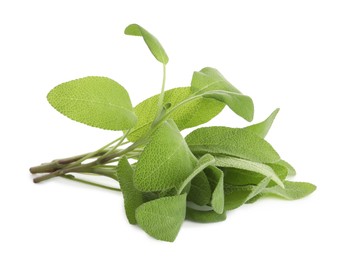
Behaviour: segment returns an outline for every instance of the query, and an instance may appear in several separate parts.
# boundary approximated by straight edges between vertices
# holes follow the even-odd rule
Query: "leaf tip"
[[[124,34],[128,35],[137,36],[141,36],[140,26],[139,25],[134,23],[135,24],[131,24],[126,27],[124,31]]]
[[[249,98],[249,110],[244,114],[243,118],[249,122],[252,122],[254,118],[254,105],[253,101],[250,97],[246,96]]]

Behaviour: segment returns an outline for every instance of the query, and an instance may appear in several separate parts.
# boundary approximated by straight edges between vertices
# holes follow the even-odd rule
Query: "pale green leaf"
[[[245,204],[250,204],[254,203],[260,199],[262,197],[262,193],[260,193],[258,194],[252,198],[246,201]]]
[[[248,195],[245,201],[251,200],[253,198],[259,194],[264,190],[265,190],[271,179],[269,178],[271,177],[267,177],[263,179],[258,185],[254,186],[254,187]],[[284,188],[279,188],[282,189]]]
[[[220,222],[226,220],[226,214],[225,210],[222,214],[219,214],[212,210],[204,211],[197,210],[189,207],[187,207],[186,212],[186,219],[194,222],[205,223],[209,223]]]
[[[159,120],[166,114],[168,110],[171,106],[171,103],[165,103],[162,107],[159,113],[159,114],[152,123],[151,126],[154,126],[159,123]]]
[[[236,93],[242,93],[224,78],[224,77],[217,69],[209,67],[204,68],[198,72],[194,72],[191,83],[191,87],[194,93],[202,93],[213,90],[223,90],[230,91]]]
[[[264,177],[265,176],[258,173],[245,170],[243,170],[235,168],[220,168],[223,170],[224,174],[224,183],[230,185],[238,185],[242,186],[247,185],[255,185],[259,183]]]
[[[203,94],[204,97],[209,98],[213,98],[226,104],[238,115],[242,117],[248,121],[252,121],[254,112],[254,107],[252,99],[249,97],[244,95],[223,77],[221,73],[217,70],[213,68],[207,67],[198,72],[194,72],[192,79],[191,84],[192,91],[196,94]]]
[[[223,172],[218,168],[214,166],[209,166],[209,167],[205,169],[205,172],[211,185],[211,188],[213,192],[212,194],[211,205],[214,211],[219,214],[222,214],[224,210],[224,195]]]
[[[136,124],[137,118],[133,111],[132,105],[127,91],[118,83],[106,77],[100,77],[92,76],[74,80],[60,84],[49,92],[47,98],[50,104],[57,110],[64,115],[76,121],[95,127],[111,130],[123,130],[132,128]]]
[[[262,138],[266,138],[265,137],[268,133],[273,123],[273,122],[279,111],[279,108],[275,109],[268,118],[261,122],[244,128],[245,129],[253,132]]]
[[[263,197],[264,196],[268,196],[272,195],[280,197],[289,200],[293,200],[300,199],[306,196],[307,196],[316,190],[316,186],[310,183],[302,182],[297,182],[285,181],[284,184],[285,188],[283,189],[279,187],[276,186],[264,189],[262,192]]]
[[[169,59],[164,49],[158,40],[150,33],[142,27],[136,24],[131,24],[125,29],[125,33],[126,35],[139,36],[143,37],[144,40],[154,57],[160,62],[164,64],[167,64]]]
[[[171,114],[169,118],[172,118],[175,122],[180,130],[193,127],[207,122],[221,112],[225,105],[222,103],[213,99],[207,99],[202,97],[193,100],[183,105]],[[135,113],[138,117],[138,121],[131,133],[127,136],[128,140],[135,142],[137,140],[146,133],[149,129],[158,112],[159,95],[155,95],[138,104],[135,108]],[[181,88],[176,88],[165,91],[164,96],[164,103],[170,103],[172,108],[189,97],[192,93],[189,87],[179,87]]]
[[[224,206],[225,210],[232,210],[237,208],[241,206],[245,203],[246,203],[246,199],[251,192],[252,190],[255,186],[251,185],[245,186],[235,186],[225,185],[225,198],[224,202],[225,202]]]
[[[176,237],[185,218],[186,210],[186,194],[182,194],[177,196],[165,197],[148,202],[143,204],[137,208],[136,213],[136,219],[139,226],[147,233],[151,236],[157,239],[171,242],[175,240]]]
[[[222,168],[222,169],[224,173],[224,183],[232,185],[256,185],[266,176],[257,172],[251,171],[235,168]],[[287,172],[285,168],[278,165],[270,165],[266,167],[268,167],[272,168],[272,169],[277,176],[280,181],[283,182],[287,176]],[[268,184],[268,188],[279,184],[275,183],[277,182],[272,181]]]
[[[270,163],[266,164],[270,167],[271,167],[278,177],[282,182],[286,179],[288,172],[287,168],[281,165],[274,163]],[[269,187],[272,186],[277,185],[279,184],[274,181],[275,180],[271,180],[269,186]],[[279,185],[282,187],[284,186]]]
[[[287,162],[283,160],[281,160],[278,162],[274,164],[279,165],[285,167],[287,170],[287,176],[294,176],[296,175],[296,171],[292,165],[291,165]]]
[[[199,159],[193,171],[185,180],[178,189],[178,194],[180,194],[184,189],[193,179],[194,178],[208,166],[213,164],[215,162],[215,158],[211,155],[210,154],[206,154],[200,158]]]
[[[229,106],[229,108],[233,111],[238,115],[242,117],[249,122],[253,120],[254,107],[252,99],[248,96],[238,93],[237,93],[226,91],[214,90],[216,91],[210,91],[203,95],[203,97],[208,98],[212,98],[222,102]]]
[[[231,128],[225,127],[203,127],[191,132],[185,139],[190,148],[193,153],[198,155],[208,153],[215,155],[228,155],[257,162],[270,163],[278,162],[280,158],[278,154],[269,143],[260,137],[253,133],[244,129]]]
[[[215,156],[216,161],[215,165],[219,167],[225,167],[234,168],[247,171],[252,172],[258,173],[267,177],[270,177],[273,181],[279,185],[279,186],[284,187],[282,180],[279,177],[273,169],[272,167],[264,164],[250,161],[238,158],[225,156]],[[238,175],[231,172],[225,171],[226,174],[229,173],[232,175]],[[243,171],[244,175],[245,177],[245,171],[244,173]],[[252,173],[249,174],[252,175]],[[235,176],[230,176],[233,177]],[[241,177],[243,176],[238,176]]]
[[[249,200],[253,199],[256,196],[265,190],[271,178],[267,177],[266,177],[258,183],[258,185],[235,186],[231,185],[225,185],[224,189],[225,195],[225,210],[232,210],[241,206]],[[281,189],[278,185],[277,187]]]
[[[122,157],[118,165],[117,172],[118,178],[124,199],[124,205],[127,217],[130,224],[136,224],[135,212],[138,207],[144,202],[143,198],[142,193],[135,188],[133,183],[133,179],[134,171],[126,158]]]
[[[167,190],[174,187],[179,187],[182,182],[192,173],[195,164],[195,160],[180,132],[175,124],[172,120],[165,121],[161,127],[157,129],[144,149],[137,163],[134,179],[135,187],[142,191],[160,191]]]
[[[190,189],[188,195],[187,200],[195,203],[196,204],[201,206],[206,205],[210,202],[212,194],[209,182],[204,172],[200,172],[191,182]]]

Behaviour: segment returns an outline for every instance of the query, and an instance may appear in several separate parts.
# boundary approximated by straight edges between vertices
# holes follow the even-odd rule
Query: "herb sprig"
[[[163,81],[160,94],[147,99],[133,108],[127,90],[110,78],[93,76],[78,79],[60,84],[49,92],[47,99],[56,110],[73,120],[98,128],[123,132],[122,136],[93,152],[57,160],[30,168],[30,172],[35,175],[34,182],[38,183],[56,177],[62,177],[69,180],[122,192],[124,199],[125,212],[130,224],[136,224],[154,238],[166,241],[174,241],[184,220],[206,223],[226,220],[226,211],[235,209],[246,203],[252,203],[265,196],[272,196],[291,200],[303,198],[313,192],[316,188],[313,184],[302,182],[294,182],[286,179],[296,174],[294,168],[280,157],[271,145],[264,139],[273,123],[279,109],[275,110],[270,116],[263,121],[243,128],[233,128],[222,126],[197,128],[184,138],[180,131],[184,129],[195,127],[207,122],[220,113],[225,106],[229,107],[234,113],[248,121],[253,121],[254,107],[252,99],[235,88],[218,70],[208,67],[194,73],[189,87],[180,87],[165,91],[166,68],[169,58],[159,41],[149,32],[137,24],[131,24],[125,30],[125,34],[142,37],[152,54],[163,66]],[[108,177],[120,183],[120,188],[107,186],[84,179],[79,179],[74,173]]]

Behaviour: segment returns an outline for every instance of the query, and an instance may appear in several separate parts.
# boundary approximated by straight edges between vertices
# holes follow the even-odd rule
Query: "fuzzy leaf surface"
[[[256,196],[265,190],[271,178],[267,177],[266,177],[258,183],[258,185],[237,186],[229,185],[225,185],[224,189],[225,195],[225,210],[232,210],[241,206],[249,200],[253,199]],[[281,189],[279,186],[278,187]]]
[[[196,177],[192,179],[189,192],[188,195],[187,200],[193,202],[198,205],[202,206],[207,204],[209,203],[211,199],[212,193],[208,179],[205,173],[204,172],[200,172]]]
[[[273,123],[273,122],[279,111],[279,108],[278,108],[272,112],[270,116],[263,121],[256,124],[254,124],[244,128],[245,129],[253,132],[262,138],[265,138],[269,131]]]
[[[147,233],[151,236],[159,240],[169,241],[170,242],[174,241],[185,218],[186,210],[186,193],[181,195],[160,198],[143,204],[137,208],[136,213],[136,219],[139,226]]]
[[[185,104],[179,108],[170,115],[170,118],[174,120],[180,130],[190,128],[207,122],[213,118],[221,112],[225,105],[222,103],[213,99],[209,99],[201,97],[193,100]],[[136,106],[134,110],[138,118],[137,123],[131,133],[126,137],[131,141],[136,141],[148,131],[157,114],[158,110],[159,95],[155,95],[143,101]],[[172,109],[176,105],[189,97],[192,93],[190,87],[181,87],[164,91],[164,103],[170,103]]]
[[[207,167],[215,162],[215,158],[211,155],[210,154],[206,154],[200,158],[199,159],[193,171],[185,180],[178,189],[178,194],[180,194],[184,189],[193,179],[194,178]]]
[[[299,182],[285,181],[284,183],[285,187],[284,189],[275,186],[273,187],[267,188],[262,191],[262,196],[267,196],[271,195],[280,197],[289,200],[293,200],[300,199],[307,196],[316,190],[316,186],[310,183],[304,182]]]
[[[124,205],[127,217],[130,224],[136,224],[135,212],[138,207],[144,202],[143,198],[142,193],[135,188],[133,182],[134,171],[126,158],[122,157],[120,161],[119,161],[117,173],[120,185],[124,199]]]
[[[187,207],[186,212],[186,219],[194,222],[205,223],[211,223],[220,222],[226,220],[226,214],[225,210],[222,214],[219,214],[212,210],[204,211],[197,210],[189,207]]]
[[[287,170],[287,176],[294,176],[296,175],[296,171],[292,165],[291,165],[287,162],[283,160],[281,160],[278,162],[274,164],[279,165],[285,167]]]
[[[254,107],[252,99],[248,96],[242,94],[226,91],[214,90],[216,91],[210,91],[210,92],[203,95],[203,97],[208,98],[212,98],[224,103],[234,112],[246,120],[250,122],[253,120]]]
[[[91,76],[63,83],[57,86],[50,91],[47,97],[50,104],[59,112],[73,120],[91,126],[109,130],[123,130],[132,128],[137,123],[137,118],[133,111],[132,105],[127,91],[119,84],[111,79],[104,77]]]
[[[223,172],[218,168],[214,166],[209,166],[205,171],[212,189],[212,195],[211,204],[213,209],[216,213],[221,214],[224,212],[224,195]]]
[[[198,72],[194,72],[191,83],[191,87],[193,92],[197,94],[203,94],[207,98],[213,98],[226,104],[232,109],[235,113],[248,121],[252,121],[254,112],[254,107],[252,99],[249,97],[244,95],[228,81],[224,77],[219,71],[215,69],[210,67],[206,67]]]
[[[183,181],[192,173],[195,163],[195,159],[172,119],[163,123],[163,125],[156,130],[152,136],[149,142],[144,149],[137,163],[134,179],[135,186],[138,190],[147,192],[154,191],[160,191],[167,190],[174,187],[178,188]]]
[[[279,155],[268,142],[250,131],[244,129],[224,127],[202,127],[190,133],[185,139],[191,150],[195,154],[202,154],[209,153],[215,155],[226,155],[263,163],[269,163],[278,162],[280,159]]]
[[[238,158],[225,156],[216,156],[216,161],[215,165],[219,167],[226,167],[238,169],[243,170],[244,176],[244,177],[248,178],[248,173],[249,171],[251,177],[254,177],[255,177],[255,173],[254,176],[253,176],[253,172],[256,173],[269,177],[277,184],[282,187],[284,187],[283,183],[278,174],[274,171],[272,167],[264,164],[250,161]],[[228,173],[232,175],[236,175],[236,177],[238,177],[241,179],[239,181],[243,180],[243,175],[238,175],[238,171],[233,172],[231,171],[225,171],[226,175]],[[280,166],[274,166],[275,168]],[[285,178],[286,176],[286,172],[284,177]],[[233,178],[235,176],[230,176]],[[248,184],[252,184],[254,183],[250,183]]]
[[[224,173],[224,183],[232,185],[256,185],[266,176],[256,172],[251,171],[235,168],[222,168],[222,169]],[[284,186],[283,182],[285,179],[287,175],[287,171],[285,168],[278,165],[269,165],[282,183]],[[268,183],[268,187],[272,187],[279,184],[271,180],[269,184]]]
[[[144,40],[154,57],[160,62],[164,64],[168,63],[169,59],[164,49],[158,40],[150,33],[145,29],[139,25],[137,24],[131,24],[125,29],[125,33],[126,35],[139,36],[143,37]]]

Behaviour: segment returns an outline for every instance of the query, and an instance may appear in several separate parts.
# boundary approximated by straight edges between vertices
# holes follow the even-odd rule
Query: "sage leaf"
[[[211,155],[210,154],[206,154],[200,158],[197,163],[193,171],[185,180],[178,189],[178,194],[180,194],[184,189],[192,180],[195,177],[207,167],[215,162],[215,158]]]
[[[144,40],[154,57],[160,62],[164,64],[168,63],[169,59],[164,49],[158,40],[150,33],[138,24],[131,24],[125,29],[125,33],[126,35],[139,36],[143,37]]]
[[[285,167],[287,170],[287,176],[294,176],[296,175],[296,171],[292,165],[291,165],[287,162],[283,160],[281,160],[278,162],[274,164],[279,165]]]
[[[226,155],[263,163],[272,163],[277,162],[281,159],[278,154],[268,142],[250,131],[244,129],[224,127],[202,127],[190,133],[185,139],[190,148],[193,153],[198,155],[201,154],[209,153],[213,155]]]
[[[254,112],[254,107],[253,102],[251,98],[242,94],[241,92],[225,79],[221,73],[217,70],[211,67],[207,67],[198,72],[194,72],[191,83],[191,87],[192,91],[196,94],[203,94],[204,97],[209,98],[213,98],[226,104],[232,109],[235,113],[248,121],[252,121]]]
[[[211,204],[214,211],[219,214],[222,214],[224,210],[224,196],[223,173],[220,169],[214,166],[209,166],[205,171],[206,174],[211,185],[211,188],[213,192],[212,195]]]
[[[262,193],[260,193],[258,194],[252,198],[246,201],[245,204],[250,204],[254,203],[260,199],[261,197],[262,199]]]
[[[210,202],[212,194],[209,182],[207,177],[205,173],[204,172],[200,172],[195,178],[193,178],[190,184],[190,189],[187,198],[187,200],[201,206],[206,205]]]
[[[224,90],[236,93],[241,93],[238,89],[234,87],[231,83],[227,81],[224,77],[217,69],[209,67],[204,68],[198,72],[194,72],[191,82],[191,87],[194,93],[202,93],[207,92],[213,90]]]
[[[300,199],[306,196],[307,196],[316,190],[316,186],[310,183],[303,182],[299,182],[285,181],[284,184],[285,188],[283,189],[279,187],[276,186],[264,189],[262,192],[262,196],[275,196],[283,198],[289,200],[295,200]]]
[[[246,171],[258,173],[267,177],[269,177],[277,184],[282,187],[284,187],[282,180],[279,177],[273,169],[272,167],[264,164],[250,161],[238,158],[223,156],[216,156],[216,161],[215,165],[219,167],[225,167],[234,168],[242,170],[246,170],[244,172],[244,176],[248,174]],[[226,174],[229,173],[232,175],[238,175],[227,171],[225,171]],[[286,171],[285,174],[284,179],[286,176]],[[274,166],[275,168],[278,166]],[[279,170],[281,169],[276,168]]]
[[[258,185],[236,186],[230,185],[226,185],[224,186],[225,198],[225,210],[232,210],[237,208],[241,206],[248,201],[252,199],[259,194],[264,191],[270,180],[270,178],[266,177],[258,183]]]
[[[240,169],[234,168],[221,168],[224,173],[224,184],[241,186],[250,185],[257,185],[264,177],[264,175],[258,174],[260,173]]]
[[[277,109],[273,111],[269,117],[263,121],[259,123],[255,124],[249,126],[244,128],[245,129],[253,132],[262,138],[265,138],[269,131],[273,123],[273,122],[279,111],[279,108],[277,108]]]
[[[186,210],[186,194],[180,195],[160,198],[143,204],[137,208],[136,213],[136,219],[139,226],[147,233],[151,236],[159,240],[167,241],[171,242],[175,240],[176,237],[185,218]]]
[[[138,207],[144,202],[142,193],[135,188],[133,182],[134,171],[126,158],[127,157],[122,157],[120,161],[119,161],[117,174],[120,185],[124,199],[124,205],[127,217],[130,224],[136,224],[135,212]]]
[[[211,91],[203,95],[203,97],[208,98],[213,98],[226,104],[233,111],[238,115],[240,116],[249,122],[253,120],[253,115],[254,111],[253,102],[251,98],[245,95],[237,93],[226,91],[214,90],[216,91]]]
[[[90,76],[63,83],[57,86],[50,91],[47,97],[50,104],[58,111],[71,119],[91,126],[109,130],[123,130],[132,128],[136,124],[137,118],[133,111],[132,105],[128,93],[121,85],[109,78],[103,77]]]
[[[180,130],[190,128],[207,122],[213,118],[221,112],[225,105],[220,102],[213,99],[208,99],[201,97],[202,98],[197,98],[181,106],[168,117],[174,120]],[[131,132],[127,137],[130,141],[134,142],[147,133],[156,117],[158,110],[159,95],[155,95],[145,100],[137,105],[134,110],[138,118],[137,124],[134,127]],[[164,103],[171,103],[171,108],[190,97],[192,94],[190,87],[181,87],[168,90],[164,92]]]
[[[287,168],[282,165],[281,165],[274,163],[268,163],[267,165],[273,169],[273,170],[281,181],[283,185],[283,181],[286,179],[288,172]],[[268,187],[280,184],[277,183],[273,180],[271,180],[269,185],[268,186]],[[281,185],[279,185],[283,188],[285,187]]]
[[[219,214],[212,210],[204,211],[197,210],[189,207],[187,207],[186,210],[186,219],[194,222],[205,223],[209,223],[220,222],[226,220],[226,214],[225,210],[222,214]]]
[[[262,192],[267,186],[270,181],[270,177],[267,177],[263,179],[258,185],[254,186],[254,187],[248,195],[245,201],[251,200],[253,198]]]
[[[141,191],[163,191],[175,187],[179,187],[182,182],[192,173],[195,163],[195,159],[178,129],[173,120],[168,120],[161,125],[153,134],[150,141],[145,147],[137,163],[134,179],[135,187]]]

